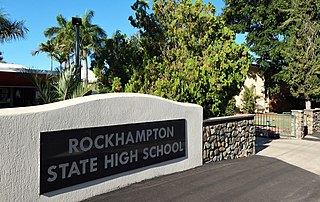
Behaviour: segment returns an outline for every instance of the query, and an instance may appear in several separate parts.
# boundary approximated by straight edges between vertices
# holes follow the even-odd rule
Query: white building
[[[252,85],[256,86],[255,87],[255,94],[259,96],[260,98],[257,100],[256,105],[256,112],[262,112],[260,113],[269,112],[269,98],[266,98],[265,93],[265,81],[262,77],[258,75],[258,70],[255,66],[251,66],[249,70],[244,84],[245,86],[249,87]],[[242,108],[242,104],[241,97],[244,91],[244,89],[242,89],[241,94],[240,92],[239,96],[235,96],[236,102],[236,106],[241,109]]]

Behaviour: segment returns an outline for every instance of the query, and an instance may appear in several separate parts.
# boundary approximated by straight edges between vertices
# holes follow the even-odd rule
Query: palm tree
[[[40,43],[39,46],[38,50],[32,52],[32,55],[35,55],[41,53],[39,52],[47,53],[50,58],[51,61],[50,68],[52,72],[53,68],[53,60],[57,61],[59,64],[59,71],[62,71],[62,66],[64,62],[65,64],[65,68],[68,66],[70,66],[69,61],[70,56],[69,53],[70,48],[66,48],[66,46],[64,45],[59,45],[59,44],[55,42],[54,38],[51,39],[44,43]]]
[[[97,51],[101,47],[102,39],[106,37],[104,30],[97,25],[93,25],[91,22],[94,15],[94,11],[87,11],[82,18],[82,25],[80,28],[80,48],[82,59],[84,60],[83,65],[87,73],[88,63],[87,58],[93,51]],[[60,46],[59,50],[69,56],[68,62],[70,67],[70,57],[74,51],[75,43],[75,29],[71,21],[67,21],[62,15],[58,15],[57,18],[58,26],[51,27],[46,29],[44,33],[47,38],[54,39]]]
[[[63,63],[65,63],[65,67],[64,69],[66,69],[70,66],[69,59],[70,58],[69,53],[65,52],[67,51],[64,51],[63,47],[59,46],[58,46],[59,47],[58,50],[55,51],[53,55],[53,59],[59,63],[59,71],[61,72],[63,71]]]
[[[12,21],[9,19],[7,14],[1,10],[0,11],[0,43],[2,43],[20,38],[24,38],[26,34],[29,30],[24,26],[24,21]]]
[[[104,30],[100,27],[97,25],[91,23],[94,16],[94,12],[90,10],[86,12],[82,18],[82,25],[80,29],[80,48],[83,61],[83,69],[85,70],[86,80],[87,82],[88,66],[88,57],[92,52],[97,51],[101,48],[102,41],[105,37],[106,39],[106,34]]]
[[[48,28],[44,31],[44,35],[55,42],[56,52],[58,52],[59,58],[61,58],[60,56],[66,57],[65,58],[65,66],[71,66],[66,64],[70,64],[70,56],[73,51],[75,33],[74,28],[70,20],[69,23],[61,14],[57,16],[57,18],[58,26],[56,26]]]
[[[33,56],[39,54],[40,52],[47,53],[50,58],[50,69],[52,72],[53,68],[53,58],[56,50],[55,43],[54,44],[53,40],[48,40],[48,41],[44,43],[40,43],[39,45],[39,49],[37,50],[32,52],[32,54]]]

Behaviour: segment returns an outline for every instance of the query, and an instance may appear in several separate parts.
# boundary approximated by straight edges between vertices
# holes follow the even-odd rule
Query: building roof
[[[28,68],[22,65],[18,64],[2,63],[0,63],[0,72],[11,72],[16,73],[14,72],[18,73],[24,71],[22,70],[27,70]]]
[[[29,70],[31,69],[23,65],[17,64],[4,63],[0,63],[0,72],[16,73],[20,73],[25,71],[23,70]],[[97,79],[95,76],[94,72],[88,69],[88,81],[89,83],[93,83],[97,81]],[[50,71],[40,70],[34,70],[34,73],[43,74],[50,73]],[[81,68],[81,78],[84,78],[85,76],[85,72],[83,68]]]

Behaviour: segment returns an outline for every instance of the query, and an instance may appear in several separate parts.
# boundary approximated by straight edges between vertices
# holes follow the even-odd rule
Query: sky
[[[25,39],[21,39],[16,41],[7,42],[3,44],[0,44],[0,50],[3,54],[4,60],[8,63],[20,64],[30,68],[46,70],[50,70],[50,58],[44,53],[32,56],[31,52],[38,49],[38,44],[41,43],[48,41],[47,40],[43,33],[45,29],[53,26],[57,26],[56,16],[60,14],[68,20],[71,20],[74,16],[82,17],[85,12],[89,10],[93,10],[95,14],[91,23],[99,25],[106,33],[110,38],[117,29],[129,36],[135,33],[137,30],[132,27],[128,19],[129,16],[134,15],[134,13],[130,6],[136,1],[134,0],[48,0],[0,0],[0,9],[8,14],[11,20],[25,20],[25,25],[29,30]],[[221,13],[221,10],[224,6],[223,0],[204,0],[204,3],[211,2],[216,6],[218,13]],[[241,42],[245,39],[237,37],[237,41]],[[59,65],[54,62],[55,67]]]

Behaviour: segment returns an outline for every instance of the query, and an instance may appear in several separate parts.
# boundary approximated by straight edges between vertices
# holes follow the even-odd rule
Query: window
[[[0,88],[0,103],[9,103],[10,101],[9,93],[9,89],[7,88]]]

